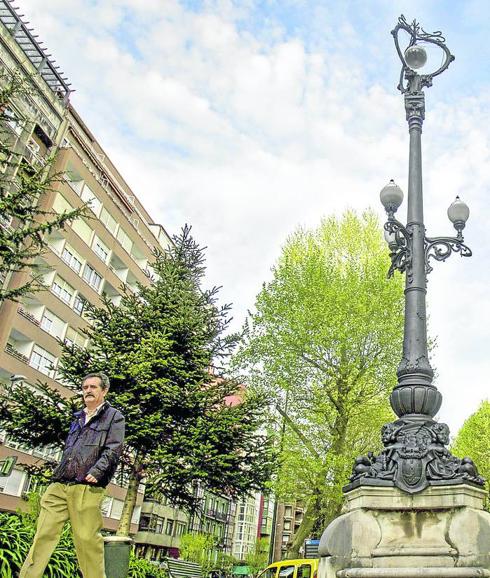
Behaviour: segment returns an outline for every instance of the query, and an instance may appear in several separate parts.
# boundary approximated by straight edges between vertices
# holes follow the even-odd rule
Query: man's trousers
[[[52,483],[41,498],[41,508],[37,526],[37,530],[29,553],[19,574],[19,578],[42,578],[44,571],[55,548],[59,541],[64,524],[70,519],[75,547],[80,569],[84,578],[104,578],[104,546],[103,539],[100,533],[102,526],[101,502],[104,496],[104,489],[87,485],[75,484]]]

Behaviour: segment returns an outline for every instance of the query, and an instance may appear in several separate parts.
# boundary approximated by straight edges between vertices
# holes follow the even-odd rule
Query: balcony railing
[[[46,163],[45,159],[27,145],[23,153],[22,153],[24,157],[27,161],[30,164],[34,167],[43,167]]]
[[[222,512],[212,509],[208,509],[206,513],[206,517],[211,517],[221,521],[227,521],[228,519],[228,513],[224,512]]]
[[[9,343],[7,343],[5,347],[5,352],[17,359],[27,364],[28,364],[29,360],[29,358],[23,354],[21,353],[16,349]]]
[[[21,307],[19,306],[17,310],[19,314],[37,326],[40,326],[40,321],[35,318],[32,314],[26,311]]]

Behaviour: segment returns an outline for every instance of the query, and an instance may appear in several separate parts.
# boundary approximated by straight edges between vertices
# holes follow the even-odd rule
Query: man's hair
[[[102,389],[107,390],[109,390],[110,386],[110,382],[109,378],[105,373],[101,372],[94,372],[88,374],[84,376],[82,380],[82,384],[89,378],[96,377],[100,379]]]

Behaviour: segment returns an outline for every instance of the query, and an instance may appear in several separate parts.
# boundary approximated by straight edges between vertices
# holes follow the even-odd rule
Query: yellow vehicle
[[[316,557],[311,559],[304,559],[284,560],[270,564],[264,571],[259,574],[257,578],[317,578],[318,566],[319,561]]]

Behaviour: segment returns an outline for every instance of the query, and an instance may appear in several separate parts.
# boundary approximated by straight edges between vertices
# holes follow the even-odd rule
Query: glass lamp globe
[[[403,199],[403,192],[399,186],[398,187],[392,178],[389,183],[381,190],[380,195],[380,199],[386,211],[394,213],[399,207],[402,203]]]
[[[458,195],[455,200],[449,207],[447,213],[450,220],[453,224],[457,223],[461,223],[465,224],[469,217],[469,207],[462,201]]]
[[[421,46],[416,44],[407,48],[404,54],[405,62],[411,69],[416,70],[422,67],[426,64],[427,60],[427,54],[425,49]]]

